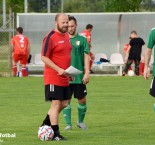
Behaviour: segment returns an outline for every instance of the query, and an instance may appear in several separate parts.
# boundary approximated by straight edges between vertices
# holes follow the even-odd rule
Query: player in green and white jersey
[[[89,52],[90,54],[88,43],[86,38],[76,32],[77,25],[77,21],[73,16],[69,16],[69,21],[68,34],[69,32],[70,40],[72,45],[71,60],[71,65],[80,70],[83,72],[82,74],[78,75],[70,82],[70,86],[71,94],[72,96],[74,93],[74,98],[77,98],[78,102],[78,119],[77,126],[82,129],[86,129],[87,128],[84,122],[84,118],[86,113],[87,108],[86,103],[86,98],[87,92],[86,85],[89,81]],[[70,130],[72,129],[71,114],[71,106],[69,102],[68,106],[63,110],[64,119],[65,117],[66,126],[65,130]]]
[[[144,78],[147,79],[148,79],[149,75],[149,70],[150,72],[149,68],[149,64],[151,57],[153,47],[154,49],[155,43],[155,28],[153,28],[150,33],[149,36],[147,47],[145,54],[145,63],[144,74]],[[154,97],[155,97],[155,64],[153,66],[153,78],[151,82],[150,91],[150,95]],[[154,51],[154,55],[155,57],[155,49]],[[154,62],[155,62],[155,58],[154,57]]]

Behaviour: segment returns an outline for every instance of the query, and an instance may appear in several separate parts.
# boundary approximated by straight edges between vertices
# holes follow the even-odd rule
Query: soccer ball
[[[39,126],[38,133],[38,138],[43,141],[48,141],[52,139],[54,135],[54,131],[53,130],[50,126],[45,125],[40,127]]]
[[[134,76],[134,71],[133,70],[129,70],[128,72],[128,76]]]

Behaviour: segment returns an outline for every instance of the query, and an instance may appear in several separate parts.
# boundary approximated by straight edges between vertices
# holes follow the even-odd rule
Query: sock
[[[47,115],[43,122],[41,126],[46,125],[51,126],[49,115],[47,113]]]
[[[13,65],[13,76],[16,77],[17,75],[17,66],[15,65]]]
[[[54,136],[60,135],[59,128],[59,126],[57,125],[51,125],[51,129],[52,128],[54,132]]]
[[[68,106],[63,109],[63,115],[67,126],[72,126],[71,121],[71,106],[69,102]]]
[[[23,66],[21,71],[22,73],[23,78],[24,77],[28,76],[28,73],[26,69],[26,65],[24,68]]]
[[[84,119],[87,109],[87,108],[86,104],[82,104],[78,103],[78,123],[82,123]]]

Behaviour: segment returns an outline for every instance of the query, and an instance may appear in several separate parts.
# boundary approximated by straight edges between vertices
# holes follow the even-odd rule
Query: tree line
[[[68,12],[72,12],[76,13],[81,12],[85,13],[94,12],[132,12],[151,11],[155,11],[155,0],[63,0],[63,11],[67,13]],[[46,13],[47,11],[47,0],[27,0],[28,2],[28,12],[33,12]],[[6,0],[7,9],[7,13],[13,12],[16,13],[23,13],[24,11],[24,0]],[[56,13],[61,12],[61,4],[62,0],[50,0],[50,8],[52,13]],[[3,1],[1,0],[0,3],[0,4],[2,8],[2,3]],[[2,9],[0,9],[0,13],[2,14]]]

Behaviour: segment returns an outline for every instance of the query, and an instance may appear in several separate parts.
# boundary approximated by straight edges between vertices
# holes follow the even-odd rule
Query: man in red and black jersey
[[[62,136],[61,136],[59,131],[58,120],[59,114],[64,107],[66,107],[66,106],[71,98],[69,84],[69,78],[66,73],[65,70],[66,69],[70,66],[71,56],[70,57],[71,50],[70,37],[69,39],[68,33],[66,33],[68,30],[68,17],[65,13],[61,13],[56,15],[55,20],[55,29],[46,35],[43,41],[41,57],[43,62],[45,63],[44,72],[45,95],[45,100],[47,101],[51,101],[51,107],[42,125],[47,125],[51,126],[54,131],[54,135],[53,140],[62,140],[66,139]]]

